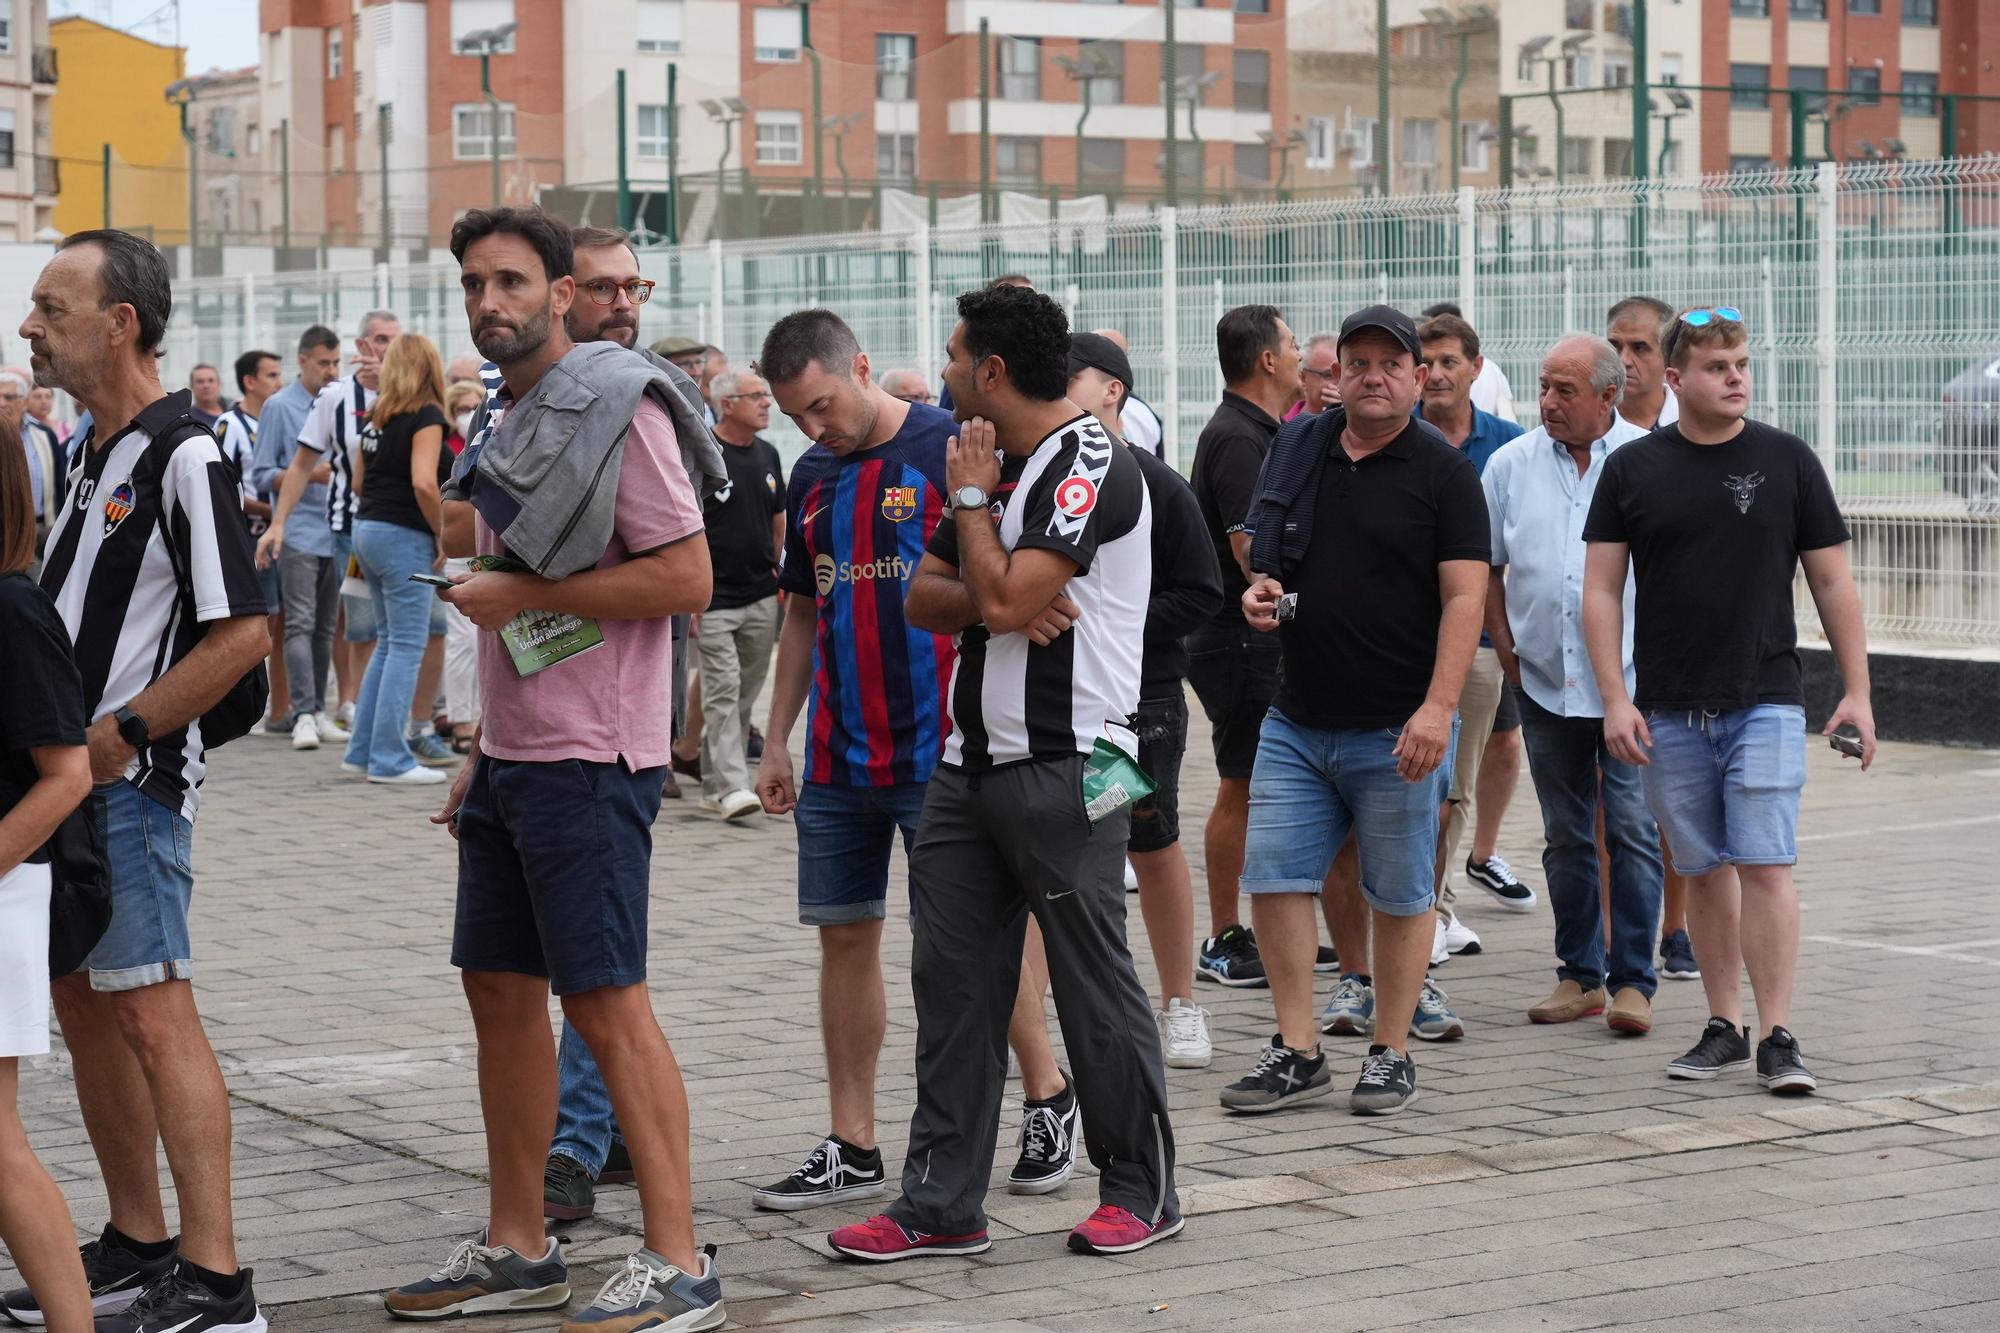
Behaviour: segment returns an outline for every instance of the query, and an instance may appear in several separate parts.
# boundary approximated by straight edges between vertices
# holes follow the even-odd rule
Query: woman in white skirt
[[[50,1333],[91,1333],[92,1305],[69,1212],[56,1185],[33,1154],[18,1111],[19,1058],[49,1050],[48,950],[51,880],[46,843],[91,787],[81,684],[64,627],[49,599],[25,572],[35,555],[35,514],[25,452],[10,445],[19,434],[18,416],[9,430],[0,419],[0,1242],[36,1297]]]

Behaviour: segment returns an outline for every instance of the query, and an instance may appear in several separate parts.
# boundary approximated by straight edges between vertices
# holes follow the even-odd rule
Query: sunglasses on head
[[[1743,314],[1738,308],[1731,306],[1719,306],[1711,308],[1697,309],[1686,312],[1680,316],[1680,321],[1691,327],[1700,328],[1716,321],[1743,322]]]

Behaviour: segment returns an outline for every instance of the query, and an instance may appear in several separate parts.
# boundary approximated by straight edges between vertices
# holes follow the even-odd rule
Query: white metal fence
[[[2000,158],[1880,163],[1671,182],[1601,182],[1444,195],[1170,210],[1083,227],[1055,223],[776,239],[643,254],[642,266],[661,283],[641,322],[644,337],[695,334],[748,362],[776,317],[805,305],[828,305],[850,320],[877,368],[938,369],[956,295],[1001,272],[1019,271],[1065,303],[1076,327],[1117,327],[1129,338],[1139,394],[1159,408],[1181,465],[1220,393],[1212,327],[1224,308],[1255,301],[1277,305],[1300,335],[1336,326],[1344,311],[1381,299],[1413,311],[1440,299],[1458,300],[1515,386],[1524,424],[1532,424],[1539,354],[1567,330],[1601,330],[1607,307],[1624,296],[1647,293],[1677,305],[1730,302],[1744,309],[1753,339],[1756,414],[1812,442],[1830,472],[1856,535],[1854,554],[1874,640],[2000,650]],[[451,353],[469,345],[452,265],[197,280],[183,285],[167,348],[170,383],[198,359],[222,362],[248,346],[285,347],[313,321],[350,333],[362,311],[386,305]]]

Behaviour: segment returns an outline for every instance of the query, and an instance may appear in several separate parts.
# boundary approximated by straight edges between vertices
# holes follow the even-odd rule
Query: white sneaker
[[[318,748],[322,739],[316,726],[313,715],[301,713],[295,720],[291,730],[291,747],[296,750],[312,750]]]
[[[328,742],[344,742],[350,739],[351,733],[347,728],[328,718],[322,713],[314,713],[312,717],[320,740]]]
[[[340,726],[351,729],[356,711],[356,704],[352,702],[339,704],[336,711],[336,719]]]
[[[1446,921],[1444,933],[1446,947],[1450,955],[1477,954],[1482,952],[1481,941],[1474,931],[1454,915]]]
[[[720,814],[722,809],[720,800],[705,794],[698,798],[697,808],[705,813]]]
[[[1139,882],[1136,870],[1128,858],[1124,864],[1123,878],[1124,888],[1127,893],[1136,893],[1139,889]]]
[[[1447,934],[1442,915],[1434,913],[1435,927],[1433,946],[1430,959],[1431,965],[1435,966],[1447,962],[1450,955],[1447,943]]]
[[[1208,1026],[1209,1011],[1177,997],[1170,999],[1166,1011],[1156,1011],[1156,1020],[1162,1032],[1165,1065],[1171,1068],[1207,1068],[1212,1060],[1212,1046]]]
[[[753,793],[744,789],[738,789],[723,795],[718,804],[718,811],[727,822],[738,822],[762,812],[761,800]]]
[[[387,776],[367,775],[367,781],[374,784],[416,786],[441,784],[450,780],[448,775],[439,769],[417,766],[394,775]]]

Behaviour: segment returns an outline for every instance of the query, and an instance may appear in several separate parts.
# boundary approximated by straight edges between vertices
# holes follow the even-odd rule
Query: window
[[[1631,65],[1626,58],[1608,54],[1604,57],[1603,70],[1603,85],[1608,88],[1622,88],[1631,86]]]
[[[638,104],[636,120],[637,142],[636,152],[638,159],[666,161],[669,145],[669,128],[668,107],[664,104]]]
[[[1789,0],[1789,14],[1791,18],[1809,20],[1825,20],[1827,16],[1827,0]]]
[[[1260,142],[1244,144],[1240,143],[1233,146],[1232,165],[1234,180],[1239,186],[1261,187],[1270,186],[1272,179],[1272,150]]]
[[[677,54],[683,50],[685,19],[685,0],[638,0],[637,21],[637,50],[643,52]]]
[[[330,172],[338,174],[348,170],[346,127],[340,122],[329,127],[327,158]]]
[[[1881,12],[1881,0],[1848,0],[1848,14],[1859,16],[1879,16]]]
[[[1592,0],[1565,0],[1565,27],[1570,30],[1582,30],[1587,31],[1593,29],[1592,16]]]
[[[451,38],[454,50],[459,50],[467,36],[516,24],[514,0],[450,0]],[[515,49],[515,33],[509,30],[506,36],[488,48],[495,53],[512,53]]]
[[[876,99],[888,102],[905,102],[914,100],[913,74],[916,39],[913,34],[879,33],[875,42],[876,74]]]
[[[486,159],[492,155],[492,137],[494,128],[490,117],[491,107],[483,102],[456,104],[453,109],[454,125],[454,157],[459,160]],[[500,106],[498,127],[499,153],[503,158],[515,155],[515,105],[502,102]]]
[[[1121,139],[1107,139],[1090,138],[1083,140],[1082,157],[1083,174],[1086,180],[1115,183],[1123,180],[1125,169],[1125,142]]]
[[[1901,0],[1901,15],[1904,22],[1928,26],[1938,26],[1938,0]]]
[[[1087,80],[1092,103],[1098,106],[1119,104],[1124,100],[1125,49],[1122,42],[1085,40],[1079,43],[1079,60],[1087,68],[1096,68],[1103,71]]]
[[[1767,109],[1770,95],[1764,90],[1769,81],[1769,66],[1760,64],[1731,64],[1729,68],[1730,102],[1731,108],[1754,109]]]
[[[1352,162],[1357,169],[1373,166],[1376,159],[1375,148],[1377,121],[1371,117],[1355,120],[1352,131]]]
[[[803,113],[796,111],[759,111],[755,117],[755,161],[761,165],[797,165],[803,162]]]
[[[252,121],[246,125],[244,136],[246,153],[252,156],[258,155],[261,151],[262,135],[256,122]]]
[[[1335,148],[1334,123],[1331,117],[1309,117],[1305,126],[1304,167],[1311,170],[1329,170],[1335,165]]]
[[[13,108],[0,108],[0,167],[10,168],[15,165],[15,133],[16,129],[15,112]]]
[[[1004,185],[1040,185],[1042,178],[1042,141],[1038,138],[1001,136],[995,139],[995,180]]]
[[[1434,167],[1437,163],[1437,121],[1429,119],[1406,119],[1401,122],[1402,163],[1411,167]]]
[[[1874,68],[1857,68],[1848,70],[1848,91],[1854,95],[1850,100],[1857,105],[1872,107],[1880,104],[1881,70]]]
[[[1927,73],[1904,71],[1901,75],[1901,110],[1903,115],[1932,117],[1938,115],[1938,103],[1939,75],[1933,72]]]
[[[1031,102],[1041,100],[1041,39],[1029,37],[1001,37],[999,44],[999,96],[1002,100]]]
[[[1462,171],[1481,172],[1488,170],[1488,144],[1485,138],[1491,127],[1484,121],[1473,121],[1460,124],[1459,164]]]
[[[1204,183],[1205,161],[1203,145],[1198,142],[1177,141],[1175,155],[1179,180],[1199,187]]]
[[[914,182],[916,175],[916,152],[915,135],[908,133],[879,133],[876,137],[876,175],[884,181],[908,183]]]
[[[1759,18],[1768,17],[1769,9],[1769,0],[1730,0],[1730,12],[1732,16]]]
[[[1517,58],[1517,80],[1522,83],[1534,83],[1536,79],[1536,66],[1539,62],[1537,58],[1528,55],[1524,53]]]
[[[1682,57],[1678,54],[1663,54],[1660,59],[1658,75],[1659,81],[1663,84],[1677,85],[1681,82],[1682,68]]]
[[[1235,13],[1242,14],[1262,15],[1270,13],[1270,0],[1234,0],[1233,7]]]
[[[1187,86],[1204,71],[1205,48],[1201,46],[1176,43],[1174,48],[1175,60],[1175,77]],[[1162,73],[1162,98],[1164,102],[1175,95],[1167,87],[1163,44],[1161,69]]]
[[[1563,77],[1564,85],[1569,88],[1582,88],[1591,86],[1592,59],[1589,55],[1581,53],[1572,53],[1562,57]]]
[[[1240,111],[1268,111],[1270,107],[1270,57],[1267,51],[1238,49],[1233,54],[1234,108]]]
[[[1628,178],[1633,175],[1633,150],[1631,140],[1622,138],[1606,138],[1603,145],[1604,165],[1604,176],[1609,179]]]
[[[11,3],[0,13],[0,54],[11,53],[13,49]]]
[[[1729,162],[1729,172],[1735,173],[1765,171],[1773,165],[1768,158],[1754,155],[1731,155]]]
[[[339,25],[326,29],[327,35],[327,66],[326,75],[328,79],[338,79],[343,75],[344,31]]]
[[[1561,145],[1561,163],[1564,174],[1574,177],[1591,175],[1593,170],[1595,142],[1587,138],[1565,137]]]
[[[1828,101],[1825,95],[1828,85],[1828,72],[1826,68],[1813,66],[1790,66],[1787,73],[1787,87],[1793,90],[1801,90],[1811,94],[1805,98],[1805,109],[1808,114],[1822,114],[1827,109]]]
[[[757,8],[753,14],[753,52],[755,61],[769,63],[798,62],[803,41],[801,11],[791,6],[781,8]]]
[[[207,121],[206,146],[210,152],[220,155],[233,155],[233,108],[226,106],[216,106],[209,110]]]

